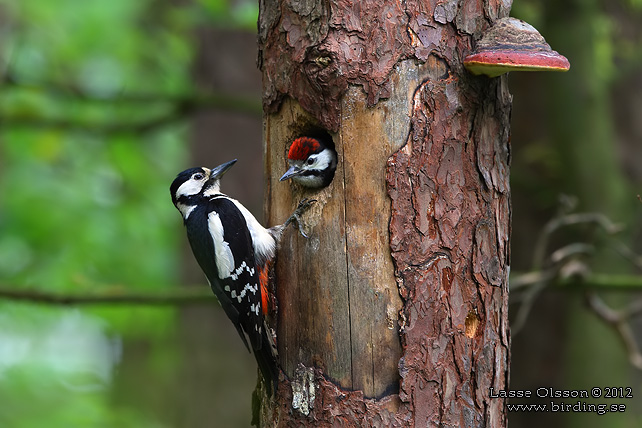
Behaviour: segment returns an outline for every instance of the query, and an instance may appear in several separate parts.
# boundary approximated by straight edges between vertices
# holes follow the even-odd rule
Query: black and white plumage
[[[213,291],[227,315],[234,325],[247,348],[253,351],[269,390],[278,380],[275,346],[264,320],[267,309],[266,284],[261,283],[261,271],[266,272],[267,266],[274,258],[278,242],[288,223],[298,221],[298,217],[312,201],[303,201],[292,216],[283,224],[269,229],[263,228],[251,213],[239,202],[220,192],[220,178],[237,160],[233,160],[212,169],[202,167],[189,169],[180,173],[170,187],[173,203],[182,215],[191,247],[197,261],[204,272]]]
[[[280,179],[280,181],[291,179],[305,187],[316,188],[322,188],[328,186],[333,179],[337,165],[337,154],[334,148],[324,138],[300,137],[294,140],[289,149],[288,154],[288,162],[290,167]]]

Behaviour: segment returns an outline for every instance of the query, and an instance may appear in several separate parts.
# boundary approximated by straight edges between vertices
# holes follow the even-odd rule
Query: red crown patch
[[[307,159],[309,155],[317,151],[322,147],[318,140],[308,137],[300,137],[295,139],[290,147],[288,155],[288,159],[293,160],[300,160],[302,161]]]

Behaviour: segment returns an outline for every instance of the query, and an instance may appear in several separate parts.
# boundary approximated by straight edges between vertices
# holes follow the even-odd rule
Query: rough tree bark
[[[283,220],[303,196],[319,200],[306,218],[310,239],[289,232],[282,242],[275,270],[277,313],[275,320],[280,361],[285,374],[273,399],[262,396],[260,416],[261,426],[438,426],[505,427],[504,401],[490,397],[490,388],[506,389],[508,380],[509,342],[507,316],[510,216],[508,173],[510,96],[504,78],[472,77],[462,67],[462,58],[469,53],[482,31],[509,12],[510,0],[405,1],[399,2],[328,0],[262,0],[259,21],[259,61],[264,83],[264,134],[267,181],[267,217],[271,225]],[[286,169],[286,150],[294,137],[325,131],[333,140],[340,158],[335,180],[324,190],[313,192],[277,180]]]

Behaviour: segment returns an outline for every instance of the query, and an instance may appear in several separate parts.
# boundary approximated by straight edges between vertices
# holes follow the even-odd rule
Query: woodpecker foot
[[[293,214],[286,220],[285,226],[286,226],[293,222],[296,222],[299,231],[303,237],[308,238],[308,236],[305,232],[302,226],[302,222],[300,217],[303,213],[309,209],[312,204],[317,202],[317,200],[305,198],[305,199],[301,200]]]

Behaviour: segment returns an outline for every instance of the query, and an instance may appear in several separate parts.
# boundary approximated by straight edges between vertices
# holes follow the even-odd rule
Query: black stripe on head
[[[208,173],[201,167],[196,167],[185,170],[179,173],[170,186],[170,192],[172,200],[175,206],[178,201],[177,193],[179,188],[185,183],[191,179],[194,174],[200,172],[204,174]]]

